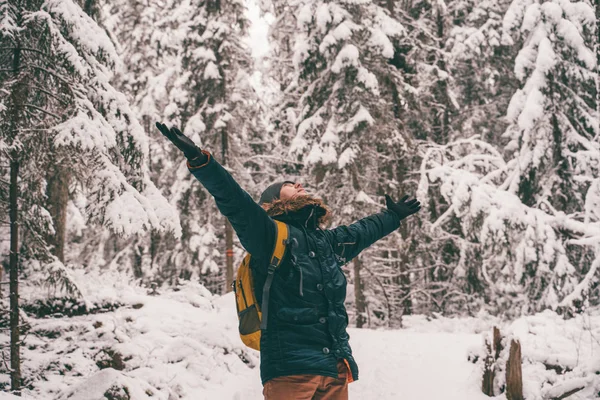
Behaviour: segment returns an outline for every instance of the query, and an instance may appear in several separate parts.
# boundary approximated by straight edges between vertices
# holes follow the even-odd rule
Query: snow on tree
[[[407,33],[394,40],[394,55],[388,62],[396,67],[400,82],[405,82],[399,88],[404,89],[395,96],[400,97],[402,106],[395,109],[395,114],[406,137],[411,138],[411,150],[394,158],[402,165],[399,181],[408,183],[400,191],[413,194],[417,183],[409,178],[418,171],[420,160],[429,142],[444,143],[456,134],[453,124],[453,118],[459,106],[452,86],[454,79],[450,74],[448,63],[449,55],[445,48],[451,29],[451,11],[444,1],[391,2],[378,1],[383,6],[405,27]],[[400,230],[402,238],[391,252],[390,262],[398,267],[392,268],[394,279],[385,278],[381,286],[388,285],[388,291],[401,289],[393,301],[385,300],[392,303],[391,308],[406,313],[444,310],[444,304],[452,293],[448,288],[446,263],[449,250],[442,241],[433,241],[421,230],[423,214],[419,212],[408,230],[405,222]],[[458,7],[463,2],[453,2],[452,6]]]
[[[407,73],[417,95],[410,103],[407,126],[416,130],[416,135],[424,139],[420,144],[419,158],[426,156],[433,142],[441,145],[480,133],[486,142],[497,143],[508,124],[504,120],[505,110],[517,82],[511,69],[516,52],[511,46],[501,45],[502,17],[509,4],[496,1],[453,1],[448,4],[421,2],[415,3],[403,13],[400,7],[398,12],[406,19],[405,24],[411,32],[401,45],[408,50],[404,59],[409,60]],[[457,280],[454,272],[461,261],[461,235],[432,235],[428,227],[448,209],[448,202],[439,194],[442,181],[428,182],[429,194],[419,193],[428,204],[429,214],[421,213],[416,216],[421,219],[420,228],[414,232],[418,243],[412,256],[414,267],[412,282],[414,292],[413,301],[416,312],[477,312],[482,289],[477,272],[477,263],[467,263],[466,272]]]
[[[179,166],[181,160],[175,160],[173,150],[165,144],[164,137],[155,129],[154,122],[162,120],[162,111],[168,102],[168,94],[174,78],[174,61],[181,46],[184,33],[180,28],[188,15],[178,13],[180,1],[149,1],[125,0],[119,1],[101,2],[100,22],[110,33],[122,64],[113,78],[115,86],[125,94],[130,101],[133,114],[140,121],[149,138],[149,152],[148,159],[151,179],[168,199],[172,185],[172,177],[166,173]],[[175,237],[167,233],[152,232],[140,233],[127,238],[122,238],[107,231],[88,229],[81,225],[71,225],[71,239],[74,243],[71,257],[84,263],[90,268],[115,268],[129,272],[135,278],[149,281],[161,274],[160,268],[169,258]],[[77,207],[71,207],[73,221],[77,220]]]
[[[294,80],[294,70],[293,58],[295,38],[297,26],[296,16],[299,8],[302,4],[296,1],[291,1],[265,0],[260,2],[260,6],[264,14],[270,13],[274,16],[274,20],[270,25],[268,35],[269,35],[270,47],[265,68],[267,73],[278,87],[280,92],[285,91]]]
[[[261,148],[260,139],[262,133],[261,104],[250,82],[253,64],[250,52],[243,42],[248,26],[243,2],[196,1],[189,3],[183,2],[178,5],[177,14],[187,16],[180,24],[181,46],[176,57],[170,60],[174,78],[169,94],[169,102],[162,112],[169,123],[178,126],[202,148],[211,151],[218,161],[230,169],[235,177],[247,191],[256,192],[251,175],[261,168],[249,158]],[[186,269],[191,276],[211,274],[218,280],[209,285],[210,289],[217,292],[228,290],[233,271],[233,256],[222,257],[233,247],[233,230],[218,211],[211,197],[195,180],[189,173],[178,150],[172,148],[173,155],[171,160],[178,160],[169,171],[164,171],[163,176],[170,178],[171,189],[170,194],[171,201],[178,206],[184,216],[182,240],[175,243],[169,264],[178,269]],[[224,258],[227,262],[227,276],[223,276]],[[163,137],[164,146],[170,146]],[[241,248],[237,246],[237,252],[241,254]]]
[[[129,235],[142,230],[180,231],[177,215],[150,180],[146,161],[148,153],[147,138],[131,111],[124,95],[113,88],[110,81],[118,60],[115,49],[105,32],[72,0],[0,1],[0,152],[10,164],[0,166],[2,176],[10,175],[9,189],[0,190],[2,203],[8,203],[10,218],[11,377],[13,390],[19,391],[21,381],[19,351],[21,330],[18,288],[19,272],[23,269],[32,283],[41,281],[77,297],[83,295],[65,267],[66,219],[68,201],[72,191],[77,191],[86,198],[85,207],[80,210],[89,222],[104,226],[121,235]]]
[[[469,265],[480,265],[477,279],[484,287],[483,301],[495,312],[513,314],[535,311],[548,307],[577,310],[597,302],[597,272],[600,261],[600,222],[597,212],[600,156],[599,123],[596,87],[598,77],[596,60],[592,51],[596,30],[592,6],[587,1],[573,2],[551,1],[539,3],[516,0],[510,6],[503,20],[503,43],[522,46],[515,60],[515,72],[522,85],[513,96],[507,111],[509,125],[504,135],[509,142],[502,152],[493,145],[474,137],[431,148],[423,161],[420,195],[426,198],[430,182],[441,182],[440,193],[450,206],[430,225],[441,237],[452,235],[460,245],[460,257],[453,272],[455,279],[468,279]]]
[[[403,114],[407,111],[407,95],[412,89],[405,78],[405,72],[394,60],[400,43],[407,31],[387,8],[368,2],[345,2],[299,1],[295,2],[272,2],[275,18],[272,33],[274,40],[272,58],[273,77],[281,86],[281,100],[272,122],[275,137],[288,147],[289,155],[305,169],[298,171],[302,183],[308,183],[311,192],[324,198],[335,211],[335,224],[349,223],[381,208],[381,196],[387,192],[396,197],[411,187],[405,176],[411,165],[411,135],[405,131]],[[404,268],[406,260],[396,261],[405,256],[409,245],[398,254],[398,237],[392,237],[354,262],[351,284],[356,291],[357,324],[364,324],[367,312],[362,288],[368,291],[377,285],[378,296],[385,296],[379,291],[382,286],[374,282],[361,283],[359,277],[370,271],[373,257],[377,257],[382,268]],[[396,270],[395,277],[384,284],[396,289],[395,296],[400,299],[397,288],[399,275]],[[296,20],[298,34],[290,40],[289,25]],[[378,314],[387,315],[390,307]]]
[[[270,146],[269,151],[272,155],[271,164],[278,173],[289,175],[298,175],[304,163],[289,159],[286,154],[294,135],[296,119],[296,110],[300,95],[295,84],[295,70],[293,59],[297,27],[296,16],[302,4],[298,2],[262,0],[260,4],[261,9],[264,14],[269,13],[274,16],[273,21],[270,25],[268,34],[270,43],[270,48],[260,68],[262,75],[262,83],[264,87],[268,88],[270,96],[266,99],[268,106],[266,117],[268,121],[267,130]]]
[[[570,213],[584,206],[586,190],[595,180],[598,170],[595,164],[598,159],[596,142],[600,131],[596,106],[596,94],[597,66],[592,47],[595,39],[595,22],[592,5],[583,1],[570,4],[550,2],[530,4],[521,12],[519,3],[513,3],[505,18],[506,42],[513,40],[508,34],[514,32],[519,24],[515,40],[521,40],[524,44],[516,59],[515,72],[524,85],[513,97],[509,106],[507,116],[511,124],[505,135],[510,141],[506,151],[514,152],[518,164],[506,184],[506,189],[513,193],[519,193],[525,204],[532,205],[546,198],[555,209]]]
[[[20,163],[20,194],[21,224],[24,228],[21,261],[42,262],[61,270],[62,258],[49,246],[57,229],[62,223],[52,209],[63,206],[71,191],[79,192],[86,199],[80,211],[89,222],[106,226],[118,234],[129,235],[142,230],[157,230],[179,232],[178,216],[150,180],[146,162],[148,155],[148,140],[129,107],[124,95],[110,84],[114,68],[118,67],[119,59],[112,43],[102,29],[72,1],[3,2],[2,9],[10,11],[4,15],[1,31],[3,68],[0,79],[2,83],[2,131],[3,151],[7,158]],[[60,180],[61,204],[57,206],[51,202],[53,180]]]
[[[503,16],[510,5],[509,1],[486,1],[477,2],[452,2],[449,10],[454,22],[445,46],[450,52],[448,63],[460,109],[453,119],[452,123],[455,131],[463,138],[478,134],[489,143],[497,143],[508,125],[504,119],[507,106],[513,93],[519,86],[513,71],[513,64],[517,51],[514,47],[502,42],[502,24]]]
[[[249,156],[264,147],[260,138],[263,111],[249,80],[253,64],[242,40],[248,31],[242,3],[224,5],[218,2],[158,1],[124,0],[117,2],[105,2],[104,25],[114,33],[124,68],[117,78],[117,84],[131,99],[134,113],[150,133],[150,167],[152,179],[174,207],[178,208],[182,218],[183,235],[181,239],[158,233],[139,235],[124,241],[106,233],[88,239],[80,253],[92,264],[127,270],[145,283],[174,284],[180,279],[198,279],[214,292],[226,290],[224,283],[225,243],[229,237],[229,247],[233,238],[231,230],[224,232],[224,221],[207,193],[188,172],[182,154],[165,139],[153,125],[157,120],[179,127],[202,147],[211,151],[219,161],[233,167],[236,178],[242,178],[247,189],[253,191],[252,178],[263,167]],[[212,65],[202,65],[208,56]],[[224,74],[225,79],[218,79],[217,74]],[[226,151],[221,152],[223,138]]]

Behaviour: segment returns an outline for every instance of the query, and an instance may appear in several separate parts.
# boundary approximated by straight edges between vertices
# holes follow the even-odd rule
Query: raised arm
[[[247,192],[243,190],[228,172],[213,158],[209,152],[197,148],[190,139],[181,134],[176,128],[168,129],[162,124],[156,123],[159,130],[184,153],[188,161],[188,167],[194,176],[198,179],[214,198],[220,212],[228,219],[239,238],[242,245],[250,254],[260,259],[269,259],[275,241],[276,229],[275,222],[267,215],[266,211],[255,202]]]
[[[388,210],[380,212],[359,220],[349,226],[343,225],[324,231],[338,257],[342,259],[344,263],[348,262],[357,256],[361,251],[370,246],[378,240],[386,236],[395,230],[400,226],[400,220],[396,214]]]
[[[247,192],[243,190],[233,178],[209,153],[204,151],[208,157],[208,161],[202,165],[194,167],[188,161],[188,168],[203,185],[215,199],[218,208],[223,215],[227,217],[238,236],[243,247],[254,256],[261,259],[267,259],[272,251],[275,240],[276,231],[275,222],[267,215],[266,211],[255,202]]]
[[[404,196],[398,203],[394,202],[390,197],[386,195],[386,204],[388,209],[381,212],[362,219],[348,226],[344,225],[325,231],[327,237],[332,245],[334,252],[342,259],[344,263],[349,261],[356,257],[361,251],[370,246],[378,240],[386,236],[398,228],[401,220],[419,211],[420,209],[420,203],[415,199],[406,202],[409,196]]]

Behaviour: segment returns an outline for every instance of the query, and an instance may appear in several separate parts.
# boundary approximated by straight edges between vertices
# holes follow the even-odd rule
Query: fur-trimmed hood
[[[327,225],[331,219],[331,211],[321,199],[315,198],[309,195],[306,195],[284,200],[278,199],[272,202],[262,204],[262,207],[266,210],[268,215],[280,221],[292,224],[298,224],[306,228],[313,229],[322,226]]]

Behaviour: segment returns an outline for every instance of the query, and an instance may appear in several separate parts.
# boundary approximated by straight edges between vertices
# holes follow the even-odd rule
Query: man
[[[184,153],[188,160],[188,168],[213,196],[220,211],[229,219],[243,247],[252,255],[250,267],[253,275],[255,288],[263,288],[276,237],[275,218],[288,224],[290,234],[286,256],[274,276],[270,292],[267,329],[262,331],[260,344],[261,376],[264,397],[268,400],[348,399],[348,383],[358,379],[358,368],[351,351],[346,330],[348,319],[344,303],[346,295],[346,279],[340,267],[376,241],[397,229],[401,220],[419,211],[420,203],[416,200],[407,201],[408,195],[396,203],[386,194],[387,210],[360,220],[352,225],[323,230],[321,226],[329,219],[330,211],[321,200],[308,195],[300,184],[288,181],[274,183],[263,192],[258,205],[214,159],[210,153],[200,149],[176,128],[168,129],[164,124],[156,123],[157,128]],[[254,290],[259,305],[262,300],[262,290]]]

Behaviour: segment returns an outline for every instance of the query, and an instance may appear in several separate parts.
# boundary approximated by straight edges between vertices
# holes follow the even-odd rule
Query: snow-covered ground
[[[128,394],[130,400],[262,399],[262,387],[260,382],[258,353],[243,346],[237,334],[237,319],[232,295],[213,296],[200,285],[188,283],[178,291],[152,296],[117,279],[110,286],[80,272],[78,278],[92,302],[118,301],[125,305],[111,312],[67,318],[31,320],[32,330],[26,338],[23,352],[24,374],[30,386],[23,394],[24,399],[106,400],[106,392]],[[351,341],[360,370],[360,380],[350,385],[350,399],[404,399],[417,400],[490,399],[481,393],[482,364],[469,362],[469,354],[482,353],[484,339],[495,321],[489,317],[457,319],[412,316],[405,318],[405,328],[400,330],[350,329]],[[600,311],[566,321],[549,312],[519,320],[502,328],[508,336],[520,339],[523,346],[525,392],[528,400],[547,398],[554,383],[565,385],[585,385],[586,389],[568,398],[578,400],[594,398],[600,389],[600,334]],[[573,371],[567,378],[543,367],[543,362],[564,365]],[[13,399],[9,395],[0,393],[0,400]],[[495,399],[506,399],[503,393]],[[98,368],[109,365],[115,368]]]
[[[378,331],[353,329],[350,333],[352,337],[352,343],[361,371],[360,380],[350,386],[350,397],[354,399],[400,399],[431,400],[490,399],[480,391],[481,374],[478,367],[467,361],[467,349],[481,342],[481,335],[462,333],[422,333],[407,331]]]

